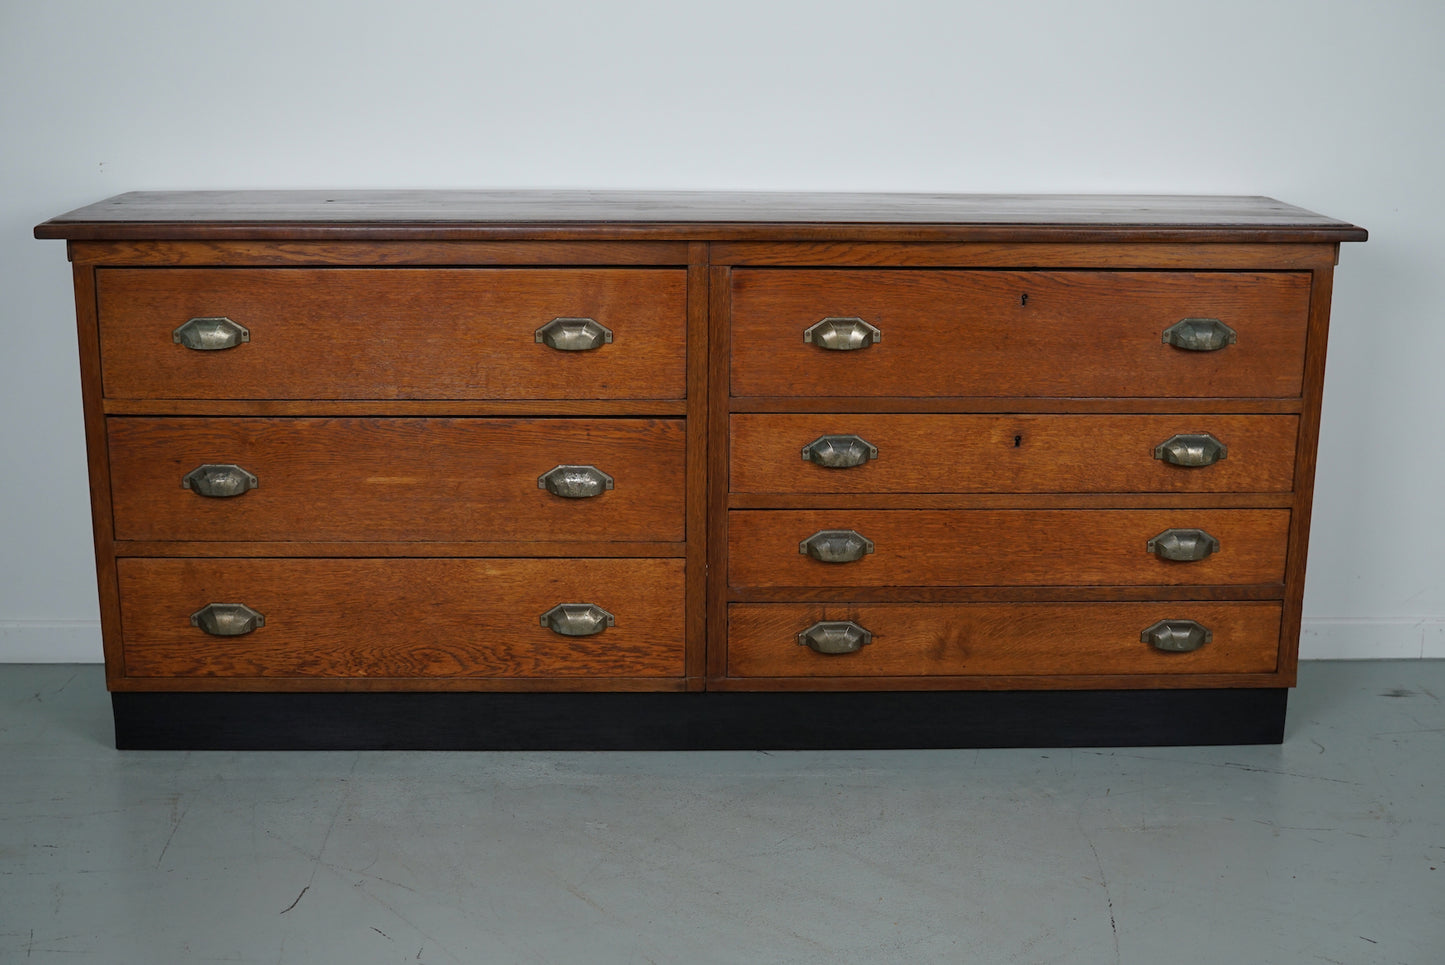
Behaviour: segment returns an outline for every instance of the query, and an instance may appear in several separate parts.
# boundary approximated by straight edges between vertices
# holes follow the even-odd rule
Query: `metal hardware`
[[[828,350],[848,351],[864,349],[881,340],[881,330],[860,318],[854,317],[828,317],[807,328],[803,334],[803,341]]]
[[[857,435],[825,435],[802,447],[802,459],[825,468],[849,468],[858,466],[878,457],[878,448]]]
[[[594,466],[586,465],[559,465],[538,478],[538,489],[545,489],[552,494],[564,498],[587,498],[594,497],[614,488],[614,478]]]
[[[1203,560],[1220,549],[1220,541],[1201,529],[1169,529],[1149,540],[1147,544],[1148,551],[1162,560],[1191,562]]]
[[[613,342],[613,332],[593,319],[582,317],[557,317],[534,332],[535,341],[560,351],[588,351],[597,349]]]
[[[181,482],[182,487],[203,496],[215,498],[223,498],[239,496],[260,485],[257,477],[240,466],[232,464],[204,464],[195,468],[184,476]]]
[[[264,626],[266,619],[262,614],[243,604],[235,603],[211,603],[190,615],[190,623],[210,635],[227,637],[244,635]]]
[[[1228,453],[1227,447],[1216,438],[1206,432],[1198,434],[1177,434],[1155,447],[1154,458],[1179,466],[1188,467],[1204,467],[1226,458]]]
[[[1161,342],[1189,351],[1217,351],[1237,342],[1237,332],[1218,319],[1212,318],[1185,318],[1171,326],[1162,333]]]
[[[833,564],[839,564],[857,561],[874,552],[874,543],[854,530],[824,530],[816,533],[799,543],[799,552],[821,562]]]
[[[1170,652],[1191,652],[1212,641],[1212,631],[1194,620],[1161,620],[1141,632],[1141,641],[1150,644],[1158,650]]]
[[[187,349],[202,351],[215,351],[233,348],[250,340],[250,334],[248,329],[226,317],[196,317],[189,320],[173,331],[173,342],[183,345]]]
[[[540,624],[563,636],[591,636],[601,633],[606,629],[615,625],[614,615],[593,603],[565,603],[556,605],[540,616]]]
[[[828,655],[838,655],[856,652],[872,641],[872,633],[858,624],[851,621],[820,621],[796,635],[797,644],[807,646],[818,653]]]

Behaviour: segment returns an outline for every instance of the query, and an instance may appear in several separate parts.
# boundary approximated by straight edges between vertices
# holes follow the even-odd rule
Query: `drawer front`
[[[729,583],[738,587],[827,587],[1051,585],[1234,585],[1279,583],[1283,579],[1290,514],[1288,510],[1115,510],[779,511],[730,511],[728,519]],[[1172,529],[1200,529],[1218,541],[1218,551],[1196,562],[1162,560],[1148,550],[1148,541]],[[872,551],[851,562],[822,562],[800,551],[800,545],[821,531],[852,530],[872,543]]]
[[[111,417],[108,421],[116,538],[126,540],[582,541],[679,541],[684,539],[685,433],[683,420],[511,419],[190,418]],[[610,490],[601,475],[598,495],[566,497],[539,487],[539,479],[560,465],[592,466],[613,480]],[[207,497],[198,482],[185,489],[182,480],[202,465],[237,466],[254,476],[256,486],[227,497]]]
[[[1135,397],[1298,397],[1301,391],[1309,296],[1309,273],[1053,271],[918,271],[738,270],[732,275],[731,388],[733,396],[822,397],[872,396]],[[859,318],[881,332],[881,339],[866,347],[847,351],[825,349],[804,341],[804,331],[826,318]],[[1234,330],[1238,341],[1216,351],[1190,351],[1161,342],[1162,333],[1185,318],[1212,318]]]
[[[753,677],[1154,674],[1267,673],[1275,671],[1281,615],[1279,603],[1168,602],[1164,603],[852,605],[735,604],[729,607],[728,673],[733,676]],[[797,641],[799,636],[821,621],[850,621],[872,633],[870,642],[852,653],[820,653]],[[1193,620],[1208,630],[1211,638],[1191,652],[1166,652],[1141,639],[1145,630],[1164,620]]]
[[[751,414],[730,417],[730,490],[737,493],[889,493],[1290,492],[1299,419],[1294,416],[1174,416]],[[876,450],[876,456],[848,467],[820,465],[809,459],[810,445],[826,435],[855,435]],[[1205,433],[1213,437],[1223,448],[1208,465],[1178,465],[1167,460],[1168,454],[1190,449],[1187,440],[1158,453],[1174,436]]]
[[[299,559],[121,559],[118,564],[125,673],[129,677],[674,677],[683,675],[683,562],[669,559],[520,560],[516,559]],[[243,604],[263,616],[264,624],[239,636],[215,636],[192,624],[192,615],[212,603]],[[563,636],[541,623],[542,616],[559,604],[594,604],[616,619],[593,636]]]
[[[97,273],[104,392],[111,398],[238,399],[681,399],[685,394],[686,279],[684,270],[641,269],[101,269]],[[611,331],[613,340],[591,350],[560,350],[537,340],[537,330],[558,318],[590,318]],[[248,340],[221,350],[193,350],[175,341],[173,332],[193,318],[226,318],[247,330]]]

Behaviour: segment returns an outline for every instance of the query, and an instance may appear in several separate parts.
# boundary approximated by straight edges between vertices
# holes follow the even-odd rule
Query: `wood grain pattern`
[[[683,398],[685,392],[686,274],[678,269],[121,269],[98,269],[102,360],[107,397],[177,399]],[[230,350],[197,352],[172,343],[172,331],[191,317],[225,316],[250,329],[251,341]],[[614,331],[614,342],[592,351],[560,352],[535,341],[534,332],[557,317],[590,317]]]
[[[1048,506],[1056,509],[1291,508],[1296,500],[1293,492],[1259,493],[1049,493],[1045,501],[1038,493],[864,493],[729,493],[728,509],[1033,509],[1046,501]]]
[[[708,401],[709,353],[708,349],[709,289],[708,247],[700,242],[690,245],[688,276],[688,386],[686,436],[686,529],[690,537],[686,544],[686,666],[690,690],[702,690],[705,684],[707,638],[706,615],[707,544],[709,432]]]
[[[1185,583],[1174,585],[999,585],[995,584],[973,585],[897,586],[883,585],[838,587],[832,586],[736,586],[728,588],[729,603],[813,603],[826,605],[839,602],[858,603],[964,603],[999,602],[1036,603],[1203,601],[1279,601],[1286,598],[1286,585],[1280,582],[1252,584],[1206,585]]]
[[[588,541],[506,541],[474,540],[458,542],[434,541],[381,542],[363,541],[289,541],[119,541],[115,547],[116,555],[122,557],[182,558],[191,557],[307,558],[346,557],[446,557],[599,558],[686,557],[689,544],[682,542],[596,540]]]
[[[1216,603],[1184,601],[1167,603],[1114,603],[911,605],[732,605],[729,609],[729,674],[733,676],[844,677],[1004,674],[1015,675],[1265,673],[1275,670],[1282,609],[1278,603]],[[795,634],[824,621],[852,621],[872,632],[872,642],[853,654],[822,655],[797,642]],[[1213,631],[1212,641],[1189,653],[1165,653],[1140,640],[1141,631],[1163,619],[1195,620]]]
[[[839,241],[831,243],[765,242],[722,242],[711,245],[711,257],[716,264],[738,267],[825,267],[899,268],[904,267],[1037,269],[1041,268],[1180,269],[1195,271],[1206,269],[1277,270],[1318,268],[1333,261],[1330,245],[1251,244],[1187,244],[1135,243],[1124,244],[966,243],[928,243],[894,244]]]
[[[470,677],[680,677],[683,673],[683,560],[168,560],[126,559],[118,562],[127,677],[465,678]],[[190,625],[189,615],[210,602],[241,602],[266,615],[266,626],[240,637],[213,637]],[[563,602],[592,602],[614,614],[617,624],[591,637],[562,637],[540,624],[539,615]]]
[[[730,586],[803,587],[1003,585],[1146,585],[1278,583],[1283,579],[1290,513],[1285,510],[1110,510],[804,511],[730,511],[728,541]],[[800,553],[798,544],[819,530],[852,529],[875,542],[875,552],[855,562],[827,565]],[[1221,550],[1198,562],[1161,561],[1146,550],[1147,540],[1170,528],[1201,528],[1220,541]]]
[[[893,493],[1286,492],[1292,489],[1293,455],[1298,419],[1291,416],[882,415],[840,413],[825,415],[733,415],[730,420],[731,488],[734,493],[804,493],[889,494]],[[801,458],[802,447],[825,434],[855,434],[878,447],[878,458],[848,469],[825,469]],[[1227,457],[1208,467],[1184,468],[1154,458],[1154,448],[1176,434],[1208,432],[1228,447]]]
[[[75,299],[78,349],[93,541],[103,650],[108,688],[123,675],[124,662],[119,614],[109,457],[102,406],[102,388],[99,355],[99,329],[96,305],[95,271],[91,266],[72,264],[72,277]]]
[[[117,241],[71,242],[72,260],[116,267],[208,267],[427,266],[590,267],[614,265],[659,266],[686,266],[688,244],[679,242],[575,241],[571,242],[505,241],[378,242],[213,240],[169,241]]]
[[[1230,399],[1182,397],[1136,398],[1077,398],[998,396],[991,397],[967,396],[907,397],[903,396],[851,397],[841,400],[835,397],[754,396],[725,399],[726,407],[734,413],[831,413],[843,411],[862,413],[932,413],[955,414],[978,413],[1144,414],[1199,415],[1240,414],[1298,414],[1304,409],[1301,399]]]
[[[707,548],[707,672],[710,680],[726,674],[727,611],[728,589],[727,571],[728,473],[729,469],[728,380],[730,349],[730,269],[713,266],[709,269],[708,406],[709,455],[707,466],[708,510]]]
[[[464,239],[499,238],[562,240],[591,237],[690,240],[816,240],[868,238],[878,240],[1068,240],[1329,242],[1366,239],[1363,229],[1267,198],[1212,196],[855,194],[804,192],[462,191],[302,191],[132,191],[60,216],[35,228],[37,238],[101,239],[256,238],[309,239],[346,238]]]
[[[1286,574],[1289,590],[1286,598],[1281,645],[1281,673],[1291,687],[1296,681],[1298,654],[1312,509],[1312,499],[1317,459],[1332,293],[1333,271],[1330,265],[1314,272],[1311,297],[1309,342],[1306,360],[1305,409],[1301,420],[1300,439],[1296,452],[1296,502],[1292,515],[1291,536]]]
[[[401,417],[572,416],[684,416],[688,412],[685,399],[639,399],[617,400],[589,399],[541,400],[197,400],[175,399],[105,399],[102,406],[107,415],[276,416],[397,416]]]
[[[1297,397],[1301,390],[1310,280],[1308,273],[824,271],[746,269],[733,272],[731,389],[734,396],[868,397],[873,396]],[[826,351],[802,342],[802,331],[824,317],[859,317],[883,330],[882,341],[858,351]],[[1161,332],[1185,317],[1215,317],[1238,332],[1238,343],[1216,352],[1189,352],[1161,343]]]
[[[117,538],[123,540],[339,540],[400,541],[531,540],[555,542],[685,539],[685,432],[682,420],[204,419],[115,417],[108,421]],[[180,486],[183,475],[205,463],[238,464],[259,478],[260,486],[234,498],[207,498]],[[559,465],[593,465],[615,477],[615,488],[592,498],[565,499],[538,488],[538,477]]]

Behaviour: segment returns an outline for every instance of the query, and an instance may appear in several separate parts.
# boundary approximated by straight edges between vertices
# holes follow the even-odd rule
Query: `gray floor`
[[[1126,963],[1160,965],[1324,962],[1440,964],[1445,950],[1445,661],[1306,664],[1292,703],[1283,747],[1077,750],[787,753],[116,753],[99,667],[0,665],[0,962],[513,963]]]

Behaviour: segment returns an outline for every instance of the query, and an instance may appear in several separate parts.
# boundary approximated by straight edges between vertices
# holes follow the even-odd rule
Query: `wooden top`
[[[1259,196],[999,195],[567,191],[268,191],[130,192],[72,211],[35,227],[36,238],[83,240],[255,239],[260,240],[370,240],[575,239],[875,241],[1165,241],[1318,242],[1365,241],[1367,234],[1362,228]]]

